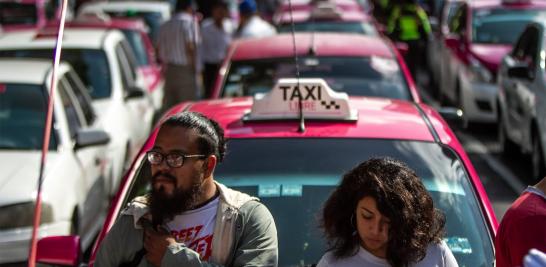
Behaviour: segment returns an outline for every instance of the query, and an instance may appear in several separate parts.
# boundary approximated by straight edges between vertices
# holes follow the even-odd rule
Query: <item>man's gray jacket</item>
[[[267,208],[254,197],[228,188],[216,182],[219,193],[219,203],[213,235],[212,248],[212,254],[208,262],[201,261],[198,253],[190,249],[183,244],[172,245],[168,247],[162,260],[161,266],[167,267],[214,266],[277,266],[278,260],[278,249],[277,232],[273,217]],[[147,202],[142,198],[137,198],[128,205],[102,242],[96,257],[94,267],[116,267],[125,262],[130,262],[138,251],[143,248],[143,229],[138,220],[144,216],[149,216]],[[153,266],[143,257],[138,267]]]

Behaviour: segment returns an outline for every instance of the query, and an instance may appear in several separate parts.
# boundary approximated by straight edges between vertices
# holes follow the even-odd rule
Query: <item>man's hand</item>
[[[161,266],[161,262],[167,248],[171,244],[176,244],[175,240],[166,230],[162,229],[159,232],[151,228],[146,228],[144,236],[144,247],[147,251],[146,258],[152,265],[157,267]]]

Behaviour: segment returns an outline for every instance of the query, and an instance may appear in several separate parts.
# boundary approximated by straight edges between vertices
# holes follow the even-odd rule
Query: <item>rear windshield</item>
[[[367,22],[322,22],[320,21],[316,22],[294,23],[295,32],[334,32],[351,33],[362,34],[372,36],[377,36],[378,34],[374,26]],[[286,32],[292,32],[292,28],[291,24],[284,24],[279,27],[279,32],[283,33]]]
[[[0,2],[0,25],[16,25],[20,24],[33,25],[37,23],[37,13],[35,4],[31,4],[13,3]]]
[[[4,84],[0,83],[0,150],[42,150],[44,129],[46,118],[48,97],[43,87],[39,85],[19,84]],[[54,134],[52,134],[50,140],[49,149],[54,151],[57,147],[57,142]],[[52,127],[52,133],[55,131]]]
[[[110,71],[106,55],[103,50],[93,49],[71,49],[63,48],[61,55],[61,60],[68,62],[76,72],[88,89],[90,96],[94,99],[98,99],[109,98],[111,94],[111,80]],[[30,50],[8,50],[0,51],[0,57],[35,58],[40,58],[49,59],[53,58],[53,50],[49,49],[34,49]]]
[[[526,25],[532,21],[536,16],[546,15],[546,10],[534,9],[516,9],[496,8],[494,9],[481,9],[473,11],[472,32],[472,39],[474,43],[495,44],[514,44]]]
[[[334,91],[346,92],[350,95],[379,97],[383,97],[396,99],[411,100],[410,93],[403,75],[396,60],[391,58],[373,57],[301,57],[299,61],[299,71],[301,77],[318,78],[323,78]],[[269,92],[279,78],[291,78],[296,77],[296,69],[293,58],[270,59],[233,62],[228,71],[221,95],[225,97],[238,96],[250,96],[260,93]]]

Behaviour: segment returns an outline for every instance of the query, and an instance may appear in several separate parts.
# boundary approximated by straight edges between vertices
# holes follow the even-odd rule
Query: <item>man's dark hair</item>
[[[226,149],[226,145],[224,135],[224,131],[220,125],[215,121],[197,112],[184,111],[171,116],[163,122],[162,127],[164,126],[183,127],[189,129],[195,129],[198,134],[198,144],[200,152],[205,155],[216,155],[218,162],[222,161],[224,157]]]
[[[183,11],[190,7],[194,6],[194,4],[193,0],[177,0],[175,8],[176,11]]]
[[[406,267],[425,258],[428,245],[432,243],[439,243],[444,232],[445,218],[443,214],[434,207],[432,198],[415,172],[405,164],[397,160],[389,158],[372,158],[362,163],[344,175],[340,184],[325,203],[322,220],[322,226],[329,241],[329,250],[332,250],[336,258],[348,257],[357,253],[360,242],[360,238],[356,231],[356,217],[355,212],[358,202],[363,198],[368,196],[374,198],[380,213],[390,219],[389,236],[387,243],[386,260],[394,267]]]

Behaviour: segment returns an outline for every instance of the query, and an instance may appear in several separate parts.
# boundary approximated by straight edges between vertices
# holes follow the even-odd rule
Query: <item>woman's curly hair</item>
[[[445,218],[443,214],[434,207],[432,198],[415,172],[405,164],[392,158],[372,158],[362,163],[344,175],[340,184],[325,203],[322,220],[322,226],[329,241],[329,250],[333,251],[335,258],[342,258],[356,254],[360,245],[359,235],[355,234],[356,228],[355,212],[358,203],[362,198],[369,196],[375,199],[379,212],[390,219],[389,238],[387,245],[386,260],[394,267],[405,267],[421,260],[425,257],[428,245],[432,243],[439,243],[444,233]]]

